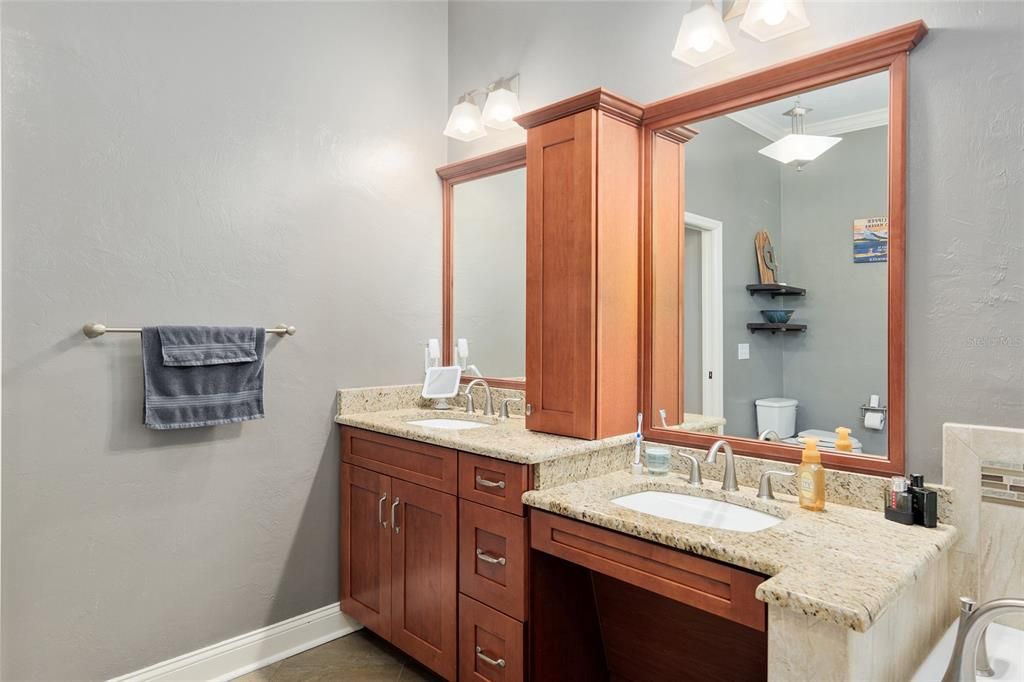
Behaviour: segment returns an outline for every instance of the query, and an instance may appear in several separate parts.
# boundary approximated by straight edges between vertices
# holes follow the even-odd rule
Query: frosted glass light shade
[[[479,107],[471,101],[465,100],[458,103],[452,110],[443,134],[454,139],[467,142],[478,139],[486,135]]]
[[[806,15],[803,0],[751,0],[744,14],[740,24],[740,30],[761,41],[771,40],[808,27],[810,23]]]
[[[759,153],[784,164],[809,162],[815,159],[843,139],[839,137],[833,137],[791,133],[777,141],[759,150]]]
[[[673,57],[691,66],[699,66],[732,53],[735,49],[728,34],[720,13],[712,4],[708,3],[687,13],[683,17],[672,54]]]
[[[483,124],[493,129],[505,130],[519,127],[513,118],[519,115],[521,111],[517,96],[515,93],[505,88],[497,88],[488,94],[482,114]]]

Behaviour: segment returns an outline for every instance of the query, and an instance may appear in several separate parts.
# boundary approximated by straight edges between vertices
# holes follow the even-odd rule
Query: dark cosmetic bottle
[[[925,487],[923,475],[911,475],[909,491],[911,496],[914,523],[930,528],[937,527],[937,493]]]
[[[891,480],[891,485],[885,496],[884,514],[886,519],[906,525],[912,525],[914,521],[911,495],[908,490],[908,482],[903,476],[894,476]]]

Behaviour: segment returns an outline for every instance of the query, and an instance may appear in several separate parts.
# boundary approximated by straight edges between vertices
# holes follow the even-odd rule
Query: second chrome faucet
[[[705,462],[711,464],[715,464],[720,451],[725,452],[725,465],[723,477],[722,490],[727,491],[737,491],[738,487],[735,470],[735,462],[732,448],[726,440],[718,440],[712,446],[708,452]]]

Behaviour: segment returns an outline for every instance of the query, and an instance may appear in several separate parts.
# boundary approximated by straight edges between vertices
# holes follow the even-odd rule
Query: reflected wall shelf
[[[745,287],[752,297],[756,293],[770,294],[773,299],[777,296],[797,295],[802,296],[806,296],[806,289],[785,284],[774,283],[770,284],[750,284]]]
[[[753,333],[760,331],[769,331],[773,334],[780,332],[801,332],[806,331],[808,325],[802,324],[793,324],[789,323],[785,324],[773,323],[748,323],[747,328]]]

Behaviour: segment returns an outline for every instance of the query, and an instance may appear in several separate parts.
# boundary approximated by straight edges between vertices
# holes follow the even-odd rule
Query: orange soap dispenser
[[[802,508],[812,511],[823,511],[825,506],[825,471],[821,463],[821,458],[817,448],[818,438],[804,437],[805,447],[802,454],[802,460],[797,469],[798,495],[799,503]]]

